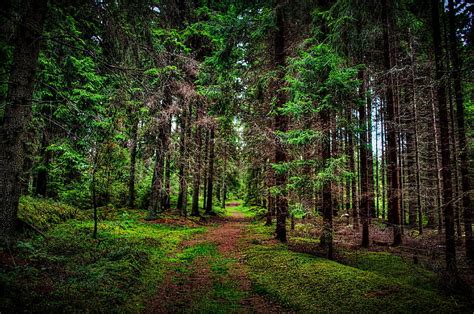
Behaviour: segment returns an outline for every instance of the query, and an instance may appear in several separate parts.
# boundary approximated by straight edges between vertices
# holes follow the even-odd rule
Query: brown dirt
[[[241,291],[245,292],[247,296],[241,302],[241,306],[240,313],[286,313],[290,312],[280,305],[252,292],[252,287],[242,262],[243,258],[243,249],[250,244],[250,240],[246,237],[245,228],[248,221],[241,212],[234,211],[230,218],[215,220],[220,222],[218,226],[214,227],[207,232],[196,236],[192,239],[183,243],[182,248],[183,249],[203,243],[215,243],[220,253],[226,258],[232,258],[238,261],[229,271],[230,281],[237,282]],[[207,263],[206,258],[201,257],[195,259],[189,267],[191,270],[191,274],[181,273],[174,271],[169,271],[164,280],[155,297],[149,305],[146,312],[155,313],[165,313],[188,312],[194,300],[199,300],[200,296],[204,295],[212,286],[211,272]]]

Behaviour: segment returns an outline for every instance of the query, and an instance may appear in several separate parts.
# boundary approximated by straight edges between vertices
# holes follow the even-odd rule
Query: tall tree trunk
[[[169,148],[166,154],[165,161],[164,185],[163,206],[163,210],[167,210],[170,209],[171,183],[171,154],[169,150]]]
[[[357,229],[359,228],[358,205],[358,201],[356,183],[355,155],[354,157],[355,152],[353,140],[352,112],[352,107],[348,111],[348,124],[351,129],[348,134],[349,164],[350,172],[354,175],[350,177],[351,193],[351,197],[352,215],[354,228]]]
[[[366,105],[365,100],[362,105],[359,108],[359,118],[360,140],[359,152],[360,158],[360,165],[359,169],[361,190],[360,191],[360,214],[362,226],[362,246],[367,248],[369,245],[369,219],[370,211],[368,199],[368,169],[367,146],[368,145],[367,138],[367,134]],[[363,71],[359,71],[359,78],[362,85],[360,89],[360,98],[365,99],[367,90],[366,78]]]
[[[187,198],[186,189],[185,166],[186,154],[187,150],[186,149],[187,119],[187,109],[183,105],[182,112],[180,118],[180,135],[179,158],[179,169],[178,173],[179,181],[179,188],[177,204],[177,208],[182,216],[186,216],[186,208]]]
[[[162,145],[158,144],[158,148],[155,149],[155,163],[152,182],[149,205],[148,209],[149,211],[149,219],[155,219],[160,208],[162,198],[163,186],[163,171],[164,161]],[[162,142],[162,139],[159,139],[158,142]]]
[[[453,71],[454,89],[456,105],[457,133],[459,144],[459,151],[462,195],[462,208],[464,221],[465,235],[465,247],[466,255],[471,261],[474,261],[474,244],[472,226],[472,209],[470,195],[469,162],[468,153],[468,148],[465,131],[464,110],[464,104],[461,83],[461,75],[460,71],[461,67],[461,61],[458,54],[458,43],[456,33],[454,2],[453,0],[448,0],[449,12],[449,32]]]
[[[423,213],[421,201],[421,184],[419,146],[418,115],[417,99],[415,69],[416,59],[414,46],[413,41],[413,37],[410,33],[410,53],[412,72],[411,71],[412,89],[412,98],[413,120],[414,141],[415,159],[415,164],[416,196],[417,200],[416,205],[418,217],[418,230],[421,235],[423,232]]]
[[[389,175],[389,183],[387,188],[388,196],[388,207],[390,222],[393,227],[393,245],[399,245],[402,241],[400,225],[400,184],[398,166],[397,143],[396,112],[393,89],[393,81],[392,74],[389,72],[386,86],[386,91],[387,95],[386,104],[386,119],[387,147],[387,163]],[[391,9],[387,2],[389,0],[384,0],[383,18],[384,26],[383,32],[384,44],[384,56],[385,70],[390,72],[392,68],[392,62],[390,42],[391,20]]]
[[[25,157],[25,147],[24,143],[28,125],[31,119],[31,106],[39,51],[40,47],[42,31],[47,9],[47,1],[43,0],[27,1],[26,13],[17,29],[14,42],[14,55],[9,78],[8,93],[3,118],[0,123],[0,236],[6,237],[14,233],[20,194],[21,178]]]
[[[443,79],[444,67],[442,62],[443,58],[441,47],[441,34],[439,18],[439,4],[438,0],[431,0],[433,38],[435,61],[436,69],[437,99],[440,123],[440,130],[442,166],[443,194],[444,215],[445,221],[446,255],[446,262],[447,270],[453,272],[457,271],[456,260],[456,254],[454,230],[454,221],[453,202],[451,160],[449,142],[449,134],[448,113],[446,101],[446,87]]]
[[[448,87],[449,107],[450,136],[450,140],[452,153],[453,181],[454,188],[453,191],[453,198],[454,200],[453,205],[454,217],[457,235],[458,238],[461,238],[462,234],[460,216],[460,206],[458,205],[459,195],[459,191],[458,160],[458,152],[457,147],[455,129],[456,131],[454,116],[454,105],[452,99],[451,87]],[[447,85],[450,86],[449,82]]]
[[[286,47],[284,8],[285,1],[278,1],[276,8],[276,27],[274,37],[274,55],[273,66],[278,72],[275,84],[275,89],[277,96],[276,111],[284,105],[286,101],[286,93],[282,90],[284,77],[284,68],[286,64],[286,55],[285,51]],[[287,173],[281,173],[277,172],[275,175],[275,184],[280,189],[279,193],[275,196],[275,206],[277,219],[276,228],[276,238],[282,242],[287,242],[286,227],[286,221],[288,213],[288,202],[286,193]],[[288,128],[288,117],[279,113],[275,115],[275,131],[286,132]],[[282,142],[278,141],[275,148],[275,163],[285,163],[287,160],[287,154]]]
[[[377,217],[376,213],[374,191],[374,167],[372,145],[372,97],[368,92],[367,97],[367,143],[366,147],[367,151],[367,168],[368,176],[367,180],[368,184],[367,193],[367,198],[369,209],[370,217]],[[369,79],[367,76],[366,90],[369,91],[369,87],[368,85]]]
[[[387,137],[386,132],[385,113],[384,115],[383,104],[380,109],[381,123],[381,184],[382,206],[382,221],[385,221],[386,217],[386,207],[387,203],[386,199],[387,193],[387,183],[388,179],[387,178],[386,155],[386,139]]]
[[[208,174],[208,163],[209,159],[208,155],[209,147],[209,137],[210,137],[208,128],[205,131],[204,149],[203,168],[203,199],[202,208],[206,210],[207,202],[207,194]]]
[[[191,216],[200,216],[199,207],[199,193],[201,177],[201,159],[202,151],[201,153],[202,147],[202,134],[201,126],[198,125],[196,126],[195,135],[196,146],[195,151],[195,167],[193,184],[192,205],[191,212]],[[199,122],[200,116],[200,108],[197,108],[197,119]]]
[[[135,189],[135,185],[136,163],[137,152],[138,138],[138,118],[133,123],[131,133],[131,137],[130,160],[130,170],[129,181],[128,188],[129,186],[128,201],[128,208],[135,208],[135,196],[136,198]]]
[[[321,246],[326,249],[327,259],[333,259],[333,222],[332,199],[331,182],[324,180],[322,188],[322,202],[323,224],[323,230],[320,239]],[[331,157],[331,147],[330,143],[331,139],[330,120],[330,115],[327,109],[324,109],[320,114],[321,118],[323,133],[322,153],[322,157],[325,166],[327,162]]]
[[[224,157],[222,176],[221,196],[221,208],[225,209],[225,205],[227,193],[227,183],[226,185],[227,177],[227,157],[228,159],[227,152],[227,146],[224,142],[224,154],[223,159]]]
[[[212,126],[210,131],[209,146],[209,159],[208,166],[207,189],[207,193],[206,214],[210,215],[214,214],[213,209],[213,184],[214,170],[215,148],[215,133],[214,126]]]

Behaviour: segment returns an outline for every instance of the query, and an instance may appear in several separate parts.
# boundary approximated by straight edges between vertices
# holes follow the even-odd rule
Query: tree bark
[[[27,1],[26,14],[17,29],[14,44],[14,55],[9,78],[9,86],[3,118],[0,122],[0,228],[0,236],[5,237],[12,235],[15,230],[22,178],[21,179],[25,157],[25,147],[24,143],[28,125],[31,120],[31,108],[34,85],[42,32],[47,10],[47,1],[43,0]]]
[[[202,147],[202,134],[201,125],[196,125],[195,136],[196,145],[195,150],[195,166],[193,186],[192,205],[191,212],[191,216],[201,216],[199,210],[199,192],[201,180],[201,167],[202,151],[201,153]],[[197,118],[198,124],[201,117],[201,108],[197,108]]]
[[[210,215],[214,214],[213,209],[213,184],[214,170],[215,148],[215,132],[214,127],[211,127],[210,133],[209,144],[209,161],[208,166],[207,189],[207,193],[206,214]]]
[[[185,165],[186,149],[187,121],[187,108],[182,107],[182,112],[180,118],[180,135],[179,158],[179,169],[178,174],[179,184],[179,188],[177,204],[177,208],[182,216],[186,216],[186,205],[187,201],[186,188]]]
[[[276,26],[273,45],[274,51],[274,55],[273,66],[278,72],[275,84],[277,96],[276,111],[284,105],[286,101],[286,93],[280,89],[283,87],[284,73],[284,68],[286,64],[286,55],[285,51],[286,47],[285,30],[284,6],[285,1],[278,1],[276,8]],[[286,221],[288,213],[288,202],[286,193],[287,173],[281,173],[277,172],[275,175],[275,184],[280,189],[279,193],[275,196],[275,205],[277,222],[276,225],[276,238],[282,242],[287,242],[286,227]],[[282,142],[278,141],[275,148],[275,162],[278,164],[287,162],[287,154]],[[288,118],[280,113],[275,114],[275,131],[286,132],[288,128]]]
[[[137,121],[134,121],[132,126],[131,135],[130,161],[130,172],[129,179],[128,208],[135,208],[135,196],[136,198],[135,189],[135,185],[136,163],[137,152],[138,138],[138,118]]]
[[[441,47],[441,34],[439,18],[439,4],[438,0],[431,0],[433,38],[436,72],[435,76],[437,87],[437,100],[440,123],[440,137],[442,169],[443,193],[444,216],[445,222],[446,258],[446,266],[448,271],[453,272],[457,271],[456,260],[456,254],[454,230],[454,221],[453,202],[451,160],[450,154],[449,137],[448,111],[446,101],[446,87],[443,79],[444,67],[442,62],[443,58]]]
[[[362,241],[361,245],[366,248],[369,246],[369,218],[370,212],[368,196],[369,189],[368,184],[368,169],[367,146],[368,145],[367,138],[367,132],[366,107],[365,101],[363,101],[361,106],[359,108],[359,118],[360,140],[359,152],[360,158],[360,163],[359,170],[360,176],[360,184],[361,188],[360,193],[360,214],[362,226]],[[365,76],[363,71],[359,71],[359,78],[362,85],[360,89],[360,98],[364,100],[366,97],[367,88]]]
[[[472,226],[472,205],[470,195],[471,191],[470,190],[471,186],[469,176],[469,167],[468,148],[465,129],[464,112],[464,103],[461,82],[461,61],[458,54],[458,43],[456,33],[454,2],[453,0],[448,0],[449,12],[449,32],[453,70],[454,89],[456,106],[457,133],[459,144],[459,151],[462,197],[462,208],[464,221],[465,241],[465,245],[466,257],[472,261],[474,261],[474,244]]]
[[[387,2],[389,0],[384,0],[383,18],[384,26],[383,30],[384,46],[384,57],[385,69],[388,73],[388,78],[386,84],[386,92],[387,96],[386,103],[386,119],[387,147],[386,155],[389,177],[389,183],[387,188],[388,196],[388,207],[390,222],[393,227],[393,245],[400,245],[402,241],[400,225],[400,185],[398,165],[397,144],[396,112],[393,89],[393,78],[390,72],[392,68],[392,62],[390,42],[390,32],[392,23],[390,18],[391,12],[390,8]]]

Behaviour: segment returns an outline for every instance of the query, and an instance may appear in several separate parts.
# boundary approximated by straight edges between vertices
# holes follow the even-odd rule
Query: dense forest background
[[[145,210],[144,221],[155,221],[166,215],[201,217],[201,222],[221,214],[227,200],[237,200],[254,211],[256,220],[272,226],[272,233],[279,241],[328,259],[341,260],[340,248],[394,250],[416,262],[435,265],[450,292],[472,286],[472,263],[474,259],[472,186],[474,146],[473,63],[473,5],[463,0],[432,1],[288,0],[249,1],[177,0],[18,1],[8,0],[0,3],[0,229],[5,260],[25,249],[25,232],[48,239],[51,226],[72,218],[90,219],[85,237],[100,240],[110,214],[124,209]],[[13,272],[4,270],[2,279],[5,288],[12,284]],[[318,242],[296,241],[300,238],[312,238]]]

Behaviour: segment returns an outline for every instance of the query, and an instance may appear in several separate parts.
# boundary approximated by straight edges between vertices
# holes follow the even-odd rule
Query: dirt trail
[[[246,296],[241,300],[238,308],[225,309],[227,304],[223,304],[221,311],[226,312],[253,313],[277,313],[288,312],[279,305],[251,291],[251,283],[246,273],[242,260],[242,252],[249,243],[245,236],[245,228],[249,221],[243,214],[233,210],[231,216],[220,222],[217,227],[213,227],[206,233],[200,234],[183,244],[182,250],[201,244],[208,243],[215,244],[219,252],[224,258],[236,260],[229,269],[226,280],[237,283],[239,290]],[[146,312],[151,313],[161,313],[194,312],[199,309],[193,308],[193,304],[209,291],[213,284],[212,272],[206,257],[197,257],[187,267],[190,272],[169,271],[156,296],[152,301]]]

